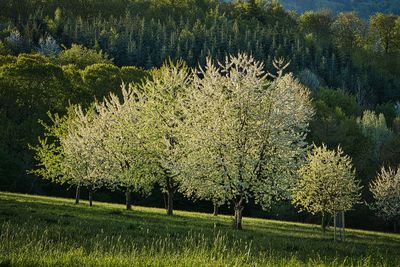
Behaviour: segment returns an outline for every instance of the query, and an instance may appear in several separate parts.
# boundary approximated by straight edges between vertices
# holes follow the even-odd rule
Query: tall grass
[[[239,232],[230,228],[230,216],[215,217],[206,214],[179,212],[173,218],[163,215],[163,211],[155,209],[137,208],[132,212],[122,210],[122,205],[100,204],[93,208],[72,205],[72,201],[0,193],[0,266],[225,266],[399,266],[400,256],[396,254],[400,248],[400,236],[360,231],[348,231],[348,241],[344,243],[334,244],[329,236],[322,236],[318,227],[307,225],[287,223],[245,218],[245,230]]]

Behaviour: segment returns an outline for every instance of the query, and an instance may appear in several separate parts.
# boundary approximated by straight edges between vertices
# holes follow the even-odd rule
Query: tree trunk
[[[236,202],[234,208],[235,208],[234,221],[234,228],[237,230],[242,230],[242,212],[244,208],[242,204],[243,200],[241,196]]]
[[[92,199],[93,195],[92,189],[89,189],[89,206],[92,207],[93,205],[92,201],[93,203]]]
[[[324,211],[323,213],[322,211],[321,225],[322,231],[325,235],[326,230],[325,215]]]
[[[214,206],[213,215],[216,216],[218,215],[218,208],[219,208],[218,204],[214,203],[213,206]]]
[[[127,188],[126,191],[126,210],[132,210],[131,197],[131,192],[129,188]]]
[[[172,190],[168,190],[170,191],[167,191],[167,215],[169,216],[173,215],[173,194],[174,194]]]
[[[393,225],[394,229],[394,233],[397,233],[397,223],[395,220]]]
[[[345,218],[344,211],[342,211],[342,240],[344,243],[345,239]]]
[[[163,193],[164,207],[167,211],[168,208],[167,203],[167,194],[165,193]]]
[[[75,200],[75,204],[79,204],[80,198],[80,185],[77,185],[76,188]]]
[[[334,242],[336,242],[336,221],[337,217],[336,219],[337,215],[336,217],[336,212],[334,212]]]

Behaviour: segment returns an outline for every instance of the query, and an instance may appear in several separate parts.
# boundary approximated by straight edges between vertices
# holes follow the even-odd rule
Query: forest
[[[165,63],[184,68],[198,68],[207,66],[207,57],[222,62],[230,55],[250,54],[254,61],[264,62],[263,72],[272,73],[281,70],[286,74],[290,73],[309,89],[313,116],[309,115],[309,128],[304,141],[327,150],[340,148],[335,156],[348,155],[352,160],[361,195],[360,199],[348,213],[347,223],[350,227],[392,231],[393,220],[385,220],[369,207],[374,198],[369,186],[377,175],[390,175],[400,164],[400,25],[399,7],[395,1],[363,2],[351,1],[359,13],[340,8],[341,1],[316,1],[320,3],[329,2],[332,10],[319,10],[320,6],[312,6],[317,11],[308,11],[307,5],[298,8],[290,1],[244,1],[222,2],[215,0],[103,0],[45,0],[5,0],[0,2],[0,122],[0,190],[4,191],[63,196],[71,196],[75,194],[70,185],[57,185],[42,177],[52,176],[38,170],[37,150],[47,137],[51,139],[65,116],[87,116],[92,109],[101,114],[99,107],[95,108],[93,102],[100,103],[112,93],[122,98],[121,84],[132,84],[139,96],[146,87],[143,82],[153,83],[166,76]],[[243,215],[247,215],[304,222],[321,222],[320,214],[312,215],[293,205],[290,200],[283,199],[263,210],[259,194],[248,194]],[[217,200],[203,197],[194,206],[189,192],[191,187],[187,184],[185,189],[174,192],[178,208],[189,210],[211,210]],[[154,194],[145,199],[140,192],[135,192],[135,199],[142,199],[140,204],[162,206],[167,193],[160,183],[148,190]],[[124,201],[123,194],[112,188],[99,188],[93,198],[99,200]],[[222,200],[220,211],[230,214],[231,207]],[[91,186],[82,186],[82,194],[92,194]],[[82,114],[74,109],[79,104]],[[192,140],[192,146],[201,140]]]

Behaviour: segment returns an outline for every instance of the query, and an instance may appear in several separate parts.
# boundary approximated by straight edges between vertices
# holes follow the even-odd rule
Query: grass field
[[[231,228],[232,218],[228,216],[214,216],[207,214],[177,211],[173,217],[167,217],[162,209],[136,207],[131,211],[125,211],[123,205],[96,202],[92,209],[85,203],[76,206],[71,199],[54,198],[5,193],[0,193],[0,266],[305,266],[400,266],[400,235],[354,230],[347,230],[346,243],[332,243],[332,232],[322,235],[318,226],[248,218],[244,218],[244,231],[236,231]]]

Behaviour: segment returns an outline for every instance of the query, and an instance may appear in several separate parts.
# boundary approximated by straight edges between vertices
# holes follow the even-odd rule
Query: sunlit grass
[[[173,217],[166,216],[164,209],[139,207],[135,206],[133,211],[125,211],[123,205],[96,202],[94,207],[90,208],[86,203],[75,205],[71,199],[54,198],[6,193],[0,193],[0,266],[261,266],[400,266],[400,235],[354,230],[346,230],[346,242],[334,244],[332,240],[332,232],[322,235],[319,226],[260,219],[244,218],[244,231],[237,231],[231,228],[232,218],[229,216],[212,216],[211,214],[177,211]]]

